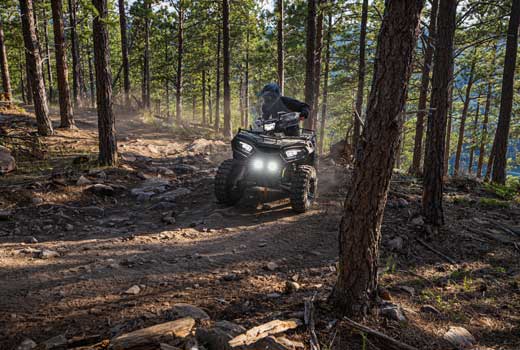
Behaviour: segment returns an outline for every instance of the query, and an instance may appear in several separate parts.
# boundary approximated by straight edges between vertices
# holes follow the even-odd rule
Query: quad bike
[[[315,155],[316,137],[314,131],[299,128],[300,113],[292,112],[290,113],[280,113],[277,117],[266,120],[257,120],[249,130],[240,129],[232,141],[233,159],[229,159],[222,162],[218,169],[215,180],[215,194],[218,201],[227,205],[234,205],[240,200],[246,189],[256,187],[272,189],[284,192],[289,198],[293,210],[299,213],[306,212],[311,206],[315,199],[317,191],[317,175],[315,167],[316,153]]]

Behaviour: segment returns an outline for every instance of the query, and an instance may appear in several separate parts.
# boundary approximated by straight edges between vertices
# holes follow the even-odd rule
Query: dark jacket
[[[300,112],[302,117],[307,118],[310,113],[310,106],[305,103],[289,97],[281,96],[271,105],[262,104],[262,119],[268,119],[274,117],[276,117],[279,112]]]

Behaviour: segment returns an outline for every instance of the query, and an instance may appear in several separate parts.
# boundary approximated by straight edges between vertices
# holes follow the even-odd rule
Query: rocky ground
[[[226,349],[215,338],[228,340],[246,330],[274,320],[281,320],[268,335],[279,334],[267,344],[254,343],[253,349],[275,349],[308,348],[312,336],[303,318],[313,299],[316,336],[323,349],[388,349],[388,342],[357,329],[336,313],[326,301],[335,280],[337,255],[337,233],[348,170],[324,158],[320,163],[320,197],[313,210],[299,216],[292,212],[286,200],[262,193],[249,193],[240,204],[230,209],[217,204],[213,194],[213,179],[218,163],[229,156],[227,143],[209,138],[207,131],[172,131],[131,114],[118,113],[119,150],[122,162],[118,168],[95,168],[95,112],[89,109],[78,114],[79,130],[65,131],[17,152],[18,169],[0,179],[0,348],[103,348],[123,334],[185,317],[178,334],[163,341],[185,349]],[[436,236],[424,231],[420,210],[420,184],[416,179],[395,174],[383,225],[383,241],[380,265],[382,306],[374,314],[359,322],[418,349],[447,349],[466,341],[474,349],[518,349],[520,345],[520,209],[514,201],[502,199],[494,190],[472,180],[451,181],[446,192],[447,225]],[[33,121],[22,116],[0,117],[3,129],[10,135],[26,135],[23,141],[28,143]]]

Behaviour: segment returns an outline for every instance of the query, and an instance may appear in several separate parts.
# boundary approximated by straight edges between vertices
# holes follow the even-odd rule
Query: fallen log
[[[384,341],[386,347],[390,346],[390,347],[395,349],[414,350],[418,350],[418,349],[405,343],[399,341],[378,331],[358,323],[346,317],[342,318],[346,324],[350,327],[362,332],[380,339]]]
[[[310,350],[320,350],[320,345],[315,331],[314,312],[314,301],[316,296],[315,292],[311,299],[305,300],[304,307],[305,307],[304,312],[304,320],[309,332],[310,338]]]
[[[260,340],[269,336],[272,335],[284,332],[288,330],[296,328],[301,325],[301,321],[297,319],[290,319],[285,321],[279,320],[274,320],[256,327],[254,327],[230,340],[228,343],[231,347],[245,346],[256,343]]]
[[[118,336],[110,341],[110,349],[117,350],[146,349],[154,349],[161,343],[166,343],[179,338],[184,338],[190,334],[195,324],[195,320],[190,317],[186,317],[177,320],[155,325],[147,328],[141,329]]]

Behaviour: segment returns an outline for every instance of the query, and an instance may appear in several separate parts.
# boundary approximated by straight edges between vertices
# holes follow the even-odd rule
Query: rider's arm
[[[305,103],[289,97],[282,96],[281,98],[286,107],[292,111],[297,112],[299,112],[302,117],[306,118],[309,116],[310,112],[310,107],[309,105]]]

